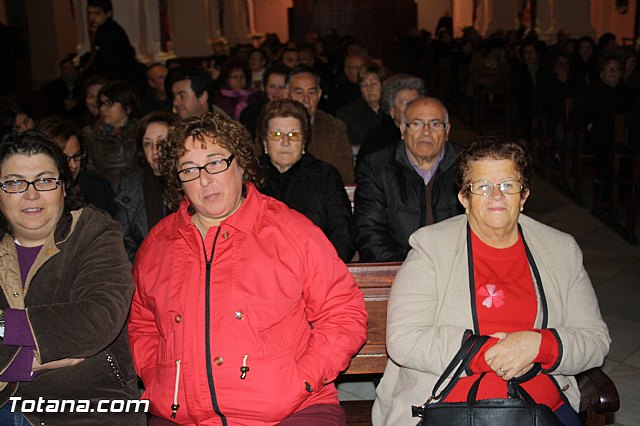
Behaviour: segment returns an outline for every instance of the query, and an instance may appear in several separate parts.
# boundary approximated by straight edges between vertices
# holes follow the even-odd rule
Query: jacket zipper
[[[207,376],[211,400],[214,411],[220,418],[223,426],[228,426],[226,416],[220,411],[215,390],[212,368],[210,327],[211,315],[210,297],[211,295],[210,281],[211,275],[211,268],[214,256],[216,244],[221,228],[218,226],[211,251],[211,255],[208,260],[206,256],[206,249],[204,243],[204,237],[201,235],[206,266],[205,295],[205,345],[206,367]]]

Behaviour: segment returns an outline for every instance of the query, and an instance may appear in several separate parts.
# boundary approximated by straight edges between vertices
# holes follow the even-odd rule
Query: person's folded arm
[[[307,319],[312,326],[311,335],[306,350],[297,361],[303,380],[311,385],[312,390],[316,390],[335,379],[340,372],[347,368],[351,358],[366,340],[367,328],[367,315],[363,295],[344,263],[334,254],[328,254],[332,250],[329,241],[319,235],[315,238],[310,238],[307,243],[308,247],[305,263],[305,280],[303,288],[303,294]]]
[[[409,239],[412,249],[396,276],[390,292],[387,314],[387,349],[389,356],[394,362],[402,367],[429,373],[440,375],[455,354],[460,348],[467,329],[461,324],[435,325],[436,311],[444,308],[439,305],[438,294],[447,283],[438,283],[435,264],[439,261],[432,258],[427,250],[422,247],[422,243],[431,244],[428,237],[421,237],[428,227],[415,232]],[[447,259],[449,266],[453,263],[454,259]]]
[[[85,247],[76,247],[74,274],[61,278],[72,281],[68,302],[57,302],[27,307],[26,312],[37,349],[36,357],[40,363],[67,358],[85,358],[93,356],[113,342],[120,333],[124,325],[128,314],[134,287],[130,266],[122,242],[122,235],[119,225],[111,221],[103,227],[83,231],[94,233],[83,237],[90,241]],[[70,255],[59,252],[58,256]]]

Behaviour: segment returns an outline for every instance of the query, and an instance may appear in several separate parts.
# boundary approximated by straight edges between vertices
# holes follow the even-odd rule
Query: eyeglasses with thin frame
[[[82,151],[70,156],[65,155],[65,158],[67,162],[72,162],[70,161],[79,162],[85,158],[86,154],[84,151]]]
[[[500,191],[504,194],[516,194],[521,193],[524,187],[520,181],[516,180],[507,180],[500,183],[495,183],[483,180],[482,181],[478,181],[468,184],[468,187],[471,193],[476,195],[487,196],[493,193],[496,186],[498,187]]]
[[[211,175],[222,173],[228,169],[234,159],[234,155],[229,156],[231,157],[216,159],[202,166],[195,166],[186,168],[177,172],[177,176],[180,182],[189,182],[199,178],[202,170],[204,170]]]
[[[417,119],[409,122],[404,123],[407,128],[412,131],[422,131],[427,125],[430,131],[436,132],[440,132],[444,130],[447,123],[436,119],[426,122],[422,120]]]
[[[279,130],[274,131],[268,132],[268,138],[273,141],[282,142],[286,136],[289,142],[302,142],[302,132],[298,131],[283,132]]]
[[[41,178],[33,181],[29,181],[20,179],[14,179],[5,181],[0,183],[0,187],[4,192],[12,194],[21,193],[26,192],[31,184],[36,191],[43,192],[56,190],[60,185],[61,182],[59,178]]]

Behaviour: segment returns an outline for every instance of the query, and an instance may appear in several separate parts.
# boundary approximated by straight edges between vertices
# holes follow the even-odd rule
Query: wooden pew
[[[349,367],[341,375],[353,377],[362,376],[368,378],[382,376],[387,360],[386,346],[385,342],[386,334],[386,320],[387,304],[392,283],[401,263],[352,263],[347,265],[356,282],[363,292],[366,306],[369,317],[367,341],[357,354],[353,357]],[[619,397],[614,384],[609,377],[598,368],[594,368],[576,376],[581,391],[580,416],[586,426],[604,426],[606,415],[617,411],[619,407]],[[345,410],[347,426],[370,426],[373,401],[342,401],[341,404]]]
[[[630,113],[625,114],[616,114],[614,121],[614,134],[611,159],[612,178],[610,184],[610,201],[608,214],[604,215],[612,227],[616,230],[629,242],[638,242],[635,233],[636,220],[638,212],[638,201],[640,181],[640,167],[634,132],[637,128]],[[621,224],[619,220],[619,213],[622,207],[626,211]],[[594,199],[594,206],[597,204]]]

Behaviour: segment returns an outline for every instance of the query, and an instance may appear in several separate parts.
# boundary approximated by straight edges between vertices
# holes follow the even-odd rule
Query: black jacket
[[[408,241],[409,236],[419,228],[426,225],[427,211],[427,193],[423,180],[409,163],[403,141],[399,141],[395,146],[390,146],[369,155],[362,159],[357,172],[357,187],[355,195],[354,230],[357,248],[362,261],[403,261],[410,248]],[[452,144],[447,142],[445,146],[445,154],[434,177],[430,201],[432,208],[434,222],[439,222],[461,213],[463,209],[457,198],[457,190],[454,183],[456,153]]]
[[[266,183],[262,192],[283,202],[289,207],[303,214],[321,229],[335,247],[339,257],[347,263],[353,257],[354,251],[351,233],[352,219],[351,206],[340,175],[334,167],[307,154],[303,154],[300,160],[284,173],[280,173],[271,162],[265,153],[260,160]]]
[[[361,145],[368,131],[380,124],[382,118],[385,114],[380,108],[377,113],[372,109],[362,97],[352,101],[338,110],[335,116],[347,124],[349,140],[352,145]]]
[[[112,216],[114,216],[116,208],[114,202],[114,192],[109,182],[102,178],[89,172],[81,170],[78,175],[76,180],[83,198],[88,202],[101,209],[106,211]]]

